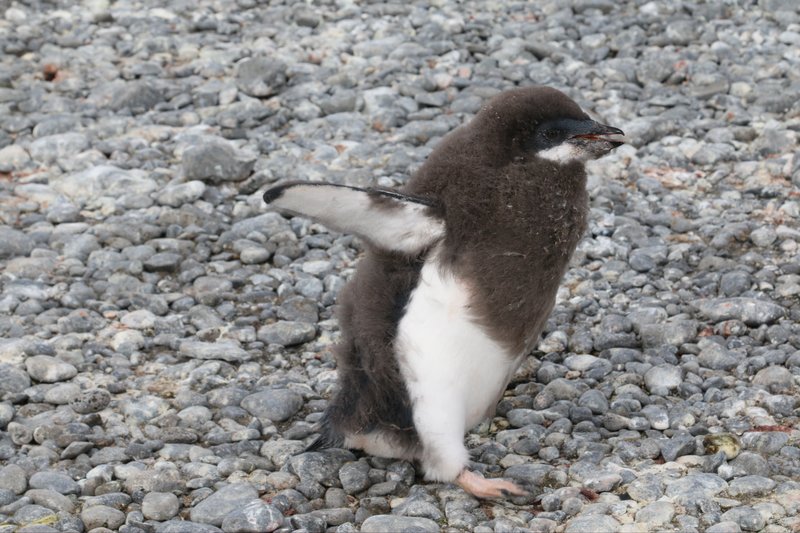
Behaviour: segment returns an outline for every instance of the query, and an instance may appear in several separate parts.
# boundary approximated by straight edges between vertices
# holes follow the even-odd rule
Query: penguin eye
[[[544,130],[543,134],[546,139],[550,141],[556,140],[558,137],[558,132],[554,129],[547,129],[545,130]]]

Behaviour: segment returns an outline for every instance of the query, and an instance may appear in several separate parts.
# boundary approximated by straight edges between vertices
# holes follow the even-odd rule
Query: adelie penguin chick
[[[507,91],[492,99],[471,122],[447,135],[401,191],[357,188],[322,183],[292,182],[269,189],[263,199],[277,210],[312,218],[331,228],[359,236],[368,243],[368,250],[340,300],[341,342],[337,348],[339,387],[322,419],[320,436],[309,448],[343,447],[360,449],[374,455],[420,461],[428,481],[455,482],[474,496],[485,498],[526,494],[515,483],[501,479],[487,479],[467,469],[469,456],[463,442],[464,432],[492,414],[512,375],[536,343],[554,304],[557,288],[587,223],[586,161],[602,156],[620,144],[621,130],[592,121],[573,100],[553,88],[531,87]]]

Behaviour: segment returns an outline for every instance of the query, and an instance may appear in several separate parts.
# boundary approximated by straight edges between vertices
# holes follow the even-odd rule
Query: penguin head
[[[563,165],[577,162],[581,164],[589,160],[598,158],[624,143],[622,130],[593,121],[570,97],[551,87],[533,86],[505,92],[494,99],[480,113],[482,121],[486,123],[486,131],[498,133],[503,144],[510,146],[514,159],[527,159],[534,157]]]

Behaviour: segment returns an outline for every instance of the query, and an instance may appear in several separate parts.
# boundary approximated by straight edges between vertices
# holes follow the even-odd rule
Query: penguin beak
[[[611,145],[609,150],[617,147],[625,143],[624,133],[621,129],[596,122],[591,120],[581,122],[577,131],[573,131],[570,139],[577,141],[604,141]]]

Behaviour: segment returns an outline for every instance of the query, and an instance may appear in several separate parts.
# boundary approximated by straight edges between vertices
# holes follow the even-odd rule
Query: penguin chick
[[[342,338],[336,350],[339,386],[321,421],[319,438],[308,448],[349,447],[380,456],[420,461],[427,481],[456,482],[469,493],[484,498],[526,494],[518,485],[504,479],[487,479],[467,469],[469,456],[463,442],[464,433],[492,414],[517,367],[535,345],[553,307],[556,292],[572,254],[585,229],[588,209],[584,163],[620,146],[621,130],[592,121],[567,95],[549,87],[528,87],[505,92],[492,99],[470,122],[447,135],[401,191],[356,188],[323,183],[291,182],[269,189],[263,197],[271,207],[287,213],[309,217],[333,229],[357,235],[369,244],[354,276],[340,297],[339,319]]]

